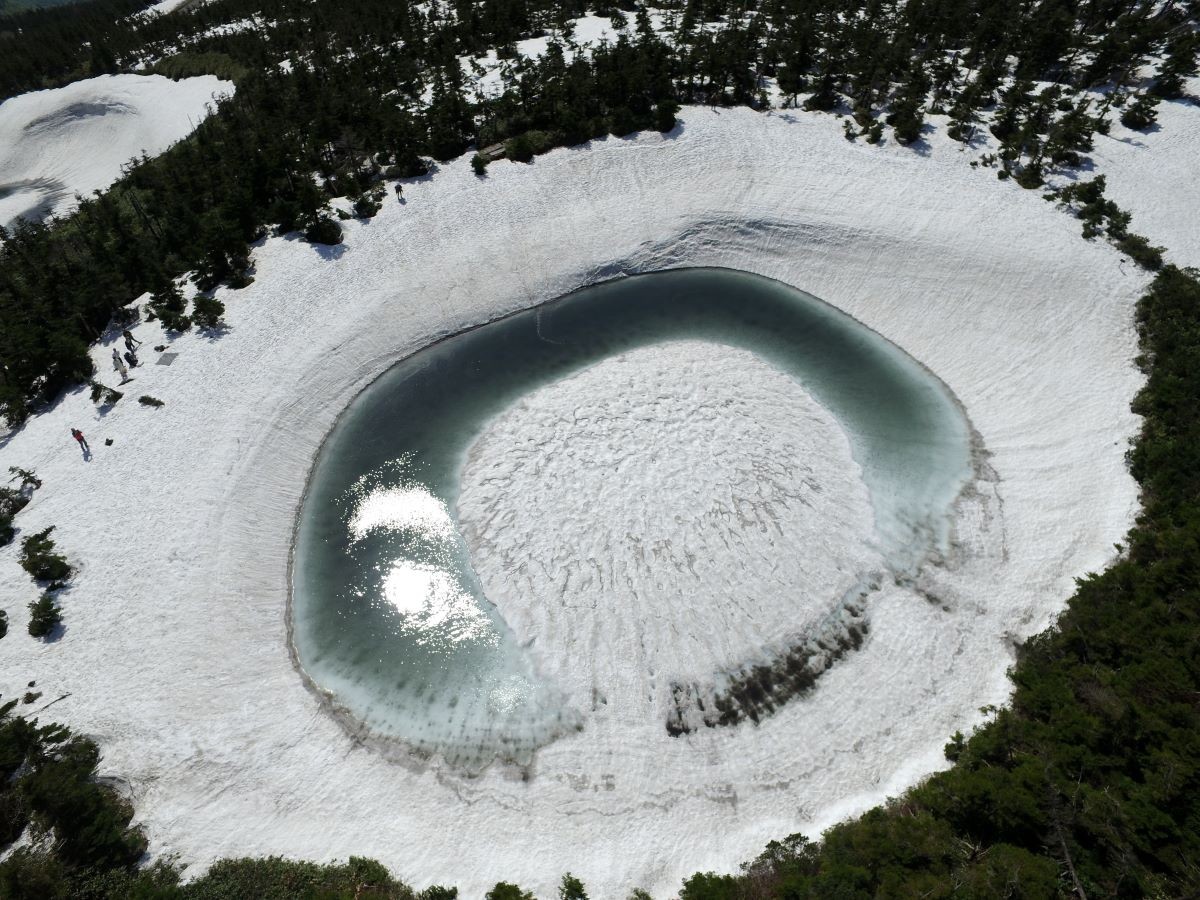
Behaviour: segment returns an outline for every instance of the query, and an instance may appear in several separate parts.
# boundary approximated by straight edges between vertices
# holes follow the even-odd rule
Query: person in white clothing
[[[128,370],[117,349],[113,349],[113,368],[120,374],[122,385],[128,381]]]

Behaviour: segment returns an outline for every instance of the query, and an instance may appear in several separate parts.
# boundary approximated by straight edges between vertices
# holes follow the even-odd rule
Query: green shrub
[[[4,546],[11,542],[14,532],[12,521],[15,515],[28,504],[29,498],[19,491],[10,488],[0,487],[0,546]]]
[[[142,395],[138,400],[139,404],[150,407],[156,408],[164,406],[164,402],[150,395]]]
[[[361,195],[355,202],[353,207],[355,216],[364,219],[369,219],[374,217],[378,213],[382,206],[381,199],[381,195],[375,193]]]
[[[91,382],[90,398],[93,403],[101,404],[107,406],[115,405],[124,395],[120,392],[106,386],[96,381]]]
[[[486,893],[484,900],[536,900],[533,894],[524,890],[517,885],[505,882],[498,882],[493,888]]]
[[[679,895],[679,900],[740,900],[741,894],[737,879],[729,875],[719,875],[710,872],[706,873],[697,873],[685,881]]]
[[[674,129],[677,123],[677,113],[680,107],[675,100],[667,98],[660,101],[655,108],[655,129],[662,133],[667,133]]]
[[[564,874],[561,880],[559,890],[559,896],[560,900],[588,900],[588,896],[582,882],[569,872]]]
[[[10,481],[20,481],[19,488],[22,492],[30,492],[41,487],[42,482],[33,471],[15,466],[10,466],[8,470],[11,476]]]
[[[342,228],[337,221],[327,215],[318,215],[305,230],[305,239],[311,243],[326,245],[339,245],[343,240]]]
[[[213,297],[198,294],[193,301],[193,319],[198,326],[205,329],[214,329],[219,327],[223,324],[222,320],[225,310],[225,304]]]
[[[507,140],[505,144],[505,150],[507,158],[520,162],[530,162],[534,155],[534,148],[528,134],[523,133]]]
[[[34,490],[40,487],[42,483],[33,472],[15,466],[8,468],[13,477],[9,481],[20,481],[18,488],[0,487],[0,547],[5,546],[12,541],[15,531],[12,524],[14,516],[29,503]]]
[[[55,542],[49,537],[55,526],[50,526],[42,531],[23,538],[20,565],[38,582],[63,583],[72,573],[72,568],[61,554],[54,553]]]
[[[1155,123],[1157,118],[1156,108],[1159,102],[1159,98],[1145,93],[1133,104],[1124,111],[1121,116],[1121,122],[1125,127],[1135,130],[1145,130]]]
[[[479,153],[475,153],[472,157],[470,162],[473,170],[476,175],[482,177],[486,174],[487,162]]]
[[[147,303],[148,312],[147,321],[160,320],[165,328],[172,331],[181,332],[188,330],[192,324],[190,318],[185,315],[186,301],[179,287],[172,281],[167,281],[152,293]]]
[[[1041,186],[1044,182],[1043,174],[1041,165],[1037,163],[1031,162],[1020,170],[1014,179],[1017,184],[1026,189],[1034,189]]]
[[[277,856],[263,859],[242,858],[220,860],[211,867],[205,875],[185,887],[182,895],[190,900],[241,900],[248,897],[257,900],[291,900],[298,897],[326,900],[350,900],[369,897],[373,900],[413,900],[414,894],[409,888],[391,877],[384,866],[373,860],[353,856],[344,864],[320,865],[311,862],[287,860]],[[456,897],[457,891],[430,894],[430,900]]]
[[[1117,248],[1134,260],[1138,264],[1149,271],[1157,271],[1163,267],[1163,248],[1152,246],[1145,237],[1134,234],[1128,234],[1117,242]]]
[[[226,54],[218,52],[199,52],[184,51],[165,58],[154,64],[149,71],[174,80],[203,75],[213,75],[223,79],[238,82],[249,73],[249,69]]]
[[[28,633],[32,636],[38,638],[48,636],[61,621],[61,614],[54,597],[50,592],[44,592],[37,601],[32,601],[29,605],[30,618],[28,625]]]

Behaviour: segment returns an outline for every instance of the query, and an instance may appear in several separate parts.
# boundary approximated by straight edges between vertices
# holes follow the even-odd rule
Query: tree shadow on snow
[[[922,125],[919,132],[920,136],[906,145],[897,141],[900,145],[905,147],[920,156],[925,157],[929,157],[932,151],[932,147],[925,136],[934,133],[936,130],[935,126],[927,122]]]
[[[344,243],[333,245],[314,243],[307,240],[302,232],[296,231],[281,236],[285,241],[302,243],[311,247],[313,251],[326,260],[336,260],[341,258],[348,250]]]
[[[47,644],[57,643],[66,634],[66,624],[61,620],[55,624],[49,633],[38,639]]]
[[[1118,137],[1110,135],[1111,140],[1142,149],[1146,149],[1147,145],[1143,142],[1130,137]]]
[[[205,338],[208,342],[213,343],[230,333],[233,329],[227,323],[222,322],[216,326],[210,327],[197,327],[197,333]]]
[[[332,245],[313,243],[311,245],[314,251],[323,259],[330,261],[341,259],[348,252],[348,248],[342,243]]]
[[[659,132],[664,139],[669,140],[676,140],[685,132],[685,126],[683,122],[677,119],[675,124],[671,130],[666,132]]]

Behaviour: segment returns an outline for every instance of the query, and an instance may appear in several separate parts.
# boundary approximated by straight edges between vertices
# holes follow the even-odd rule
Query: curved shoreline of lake
[[[320,448],[297,519],[288,617],[293,657],[306,679],[334,705],[347,725],[474,768],[499,757],[527,763],[538,746],[566,731],[585,726],[582,714],[559,706],[554,686],[542,683],[479,586],[454,518],[459,476],[465,451],[486,423],[524,394],[625,350],[687,337],[747,348],[798,381],[843,426],[870,493],[876,519],[876,539],[894,577],[910,576],[927,560],[948,553],[954,503],[973,475],[973,431],[954,395],[927,369],[882,337],[824,302],[771,279],[723,269],[681,269],[606,282],[440,341],[396,363],[348,406]],[[434,612],[412,605],[414,591],[436,600]],[[380,498],[394,507],[379,519]]]

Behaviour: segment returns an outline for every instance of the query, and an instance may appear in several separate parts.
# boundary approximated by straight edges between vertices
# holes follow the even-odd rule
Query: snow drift
[[[121,167],[135,156],[157,154],[192,131],[206,115],[215,98],[232,92],[233,84],[209,75],[173,81],[158,75],[147,76],[123,74],[95,77],[58,88],[19,95],[0,103],[0,224],[10,226],[18,217],[39,221],[51,215],[63,215],[75,208],[74,196],[105,188],[121,176]]]

